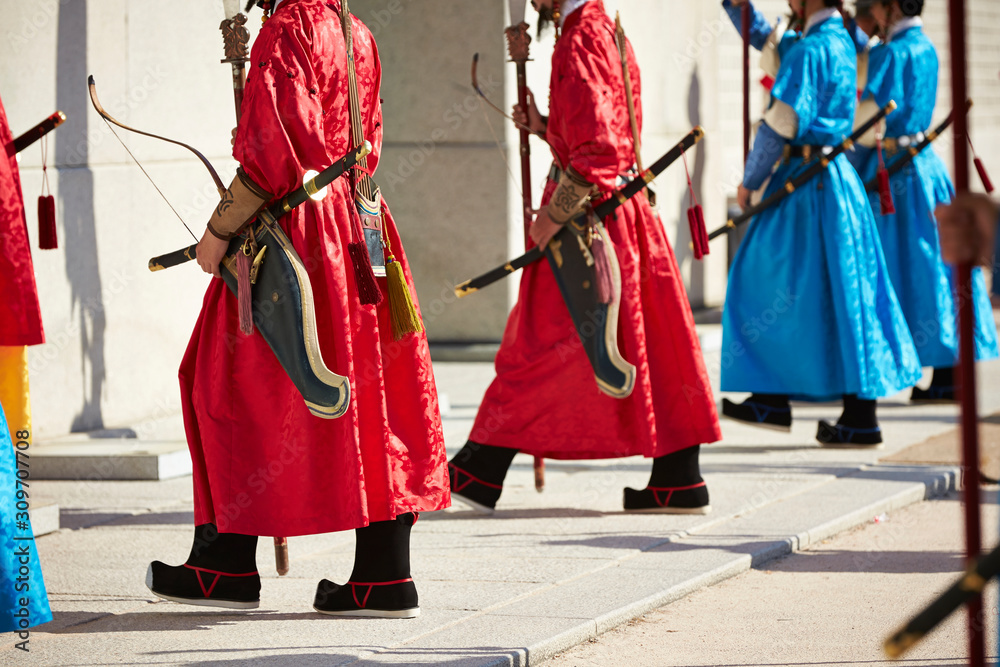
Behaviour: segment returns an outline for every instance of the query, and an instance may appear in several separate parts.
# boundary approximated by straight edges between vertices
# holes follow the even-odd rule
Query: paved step
[[[163,480],[192,474],[192,465],[187,445],[183,442],[158,442],[133,439],[107,440],[93,440],[81,438],[75,441],[69,440],[36,444],[31,447],[31,475],[33,480]]]
[[[34,537],[37,537],[58,531],[60,528],[60,509],[58,503],[45,502],[32,505],[29,510],[30,519]]]

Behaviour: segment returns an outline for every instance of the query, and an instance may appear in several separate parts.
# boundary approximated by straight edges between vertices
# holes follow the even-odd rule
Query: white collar
[[[276,0],[272,9],[272,13],[276,10],[283,0]]]
[[[912,27],[919,27],[923,25],[921,17],[915,16],[902,18],[890,27],[889,33],[887,41],[891,41],[896,35]]]
[[[812,14],[807,21],[803,30],[803,35],[807,35],[811,29],[813,27],[829,19],[840,12],[835,8],[825,8]]]
[[[566,0],[562,5],[560,9],[560,28],[562,28],[568,16],[588,2],[590,0]]]

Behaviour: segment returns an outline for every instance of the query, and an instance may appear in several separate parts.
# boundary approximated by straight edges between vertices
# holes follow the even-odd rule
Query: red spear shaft
[[[750,0],[745,0],[741,9],[741,31],[743,39],[743,136],[744,162],[750,153],[750,129],[751,125],[750,116],[750,27],[751,23]]]
[[[220,62],[230,64],[232,69],[234,100],[237,124],[240,120],[246,74],[245,73],[245,64],[248,60],[248,47],[249,33],[244,26],[247,20],[246,16],[240,13],[240,2],[232,0],[224,0],[226,19],[220,26],[224,38],[226,58]],[[288,546],[286,537],[273,537],[276,562],[276,571],[283,577],[289,570]]]
[[[518,103],[521,109],[527,114],[528,110],[528,89],[526,81],[526,63],[529,58],[529,46],[531,38],[527,31],[529,26],[519,19],[523,18],[524,2],[510,2],[512,25],[505,30],[509,54],[516,67]],[[525,243],[527,247],[529,237],[528,232],[533,220],[529,130],[522,125],[519,129],[519,144],[521,175],[522,209]],[[544,489],[544,458],[535,456],[533,463],[536,490],[540,492]]]
[[[959,363],[958,370],[963,449],[964,496],[967,558],[970,565],[979,557],[981,550],[981,521],[980,516],[978,424],[974,354],[974,301],[972,297],[971,262],[961,262],[957,268],[958,275],[956,301],[958,306],[959,343]],[[949,0],[949,19],[952,108],[961,109],[967,95],[965,33],[965,0]],[[966,114],[956,113],[954,123],[954,180],[957,193],[969,192],[969,177],[967,143],[968,125]],[[968,602],[969,664],[974,667],[985,667],[985,652],[981,595]]]

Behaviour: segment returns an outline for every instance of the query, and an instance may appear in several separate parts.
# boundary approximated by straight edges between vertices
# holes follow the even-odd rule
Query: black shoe
[[[479,479],[459,468],[453,463],[449,463],[448,467],[450,481],[451,495],[469,506],[474,510],[483,514],[492,514],[502,491],[502,485],[493,484]]]
[[[722,414],[727,418],[747,424],[764,428],[786,432],[791,431],[791,411],[790,407],[779,408],[754,402],[749,399],[740,404],[735,403],[723,397],[723,404]]]
[[[915,386],[913,387],[910,399],[914,403],[937,404],[951,404],[957,402],[955,388],[951,386],[939,386],[932,384],[926,390]]]
[[[832,425],[822,419],[818,425],[816,439],[826,447],[837,447],[848,448],[853,447],[878,449],[883,441],[880,427],[868,428],[858,428],[850,427],[839,424]]]
[[[259,607],[261,584],[259,574],[255,572],[244,574],[229,574],[187,565],[169,566],[159,561],[153,561],[148,567],[145,582],[150,591],[162,599],[185,604],[233,609],[254,609]]]
[[[342,586],[324,579],[318,585],[313,606],[316,611],[327,615],[353,617],[384,618],[416,618],[420,613],[416,588],[411,578],[392,582],[366,583],[349,582]]]
[[[632,512],[658,513],[671,514],[706,514],[710,512],[709,495],[706,483],[703,481],[695,485],[679,487],[650,487],[640,490],[625,487],[624,492],[624,510]]]

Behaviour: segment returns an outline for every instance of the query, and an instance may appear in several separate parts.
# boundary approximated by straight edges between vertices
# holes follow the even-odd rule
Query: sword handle
[[[193,244],[188,247],[159,256],[151,258],[148,263],[149,270],[154,272],[182,264],[196,259],[197,244]]]

